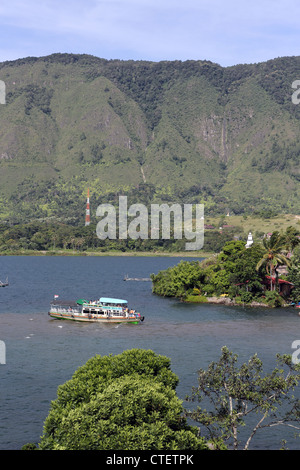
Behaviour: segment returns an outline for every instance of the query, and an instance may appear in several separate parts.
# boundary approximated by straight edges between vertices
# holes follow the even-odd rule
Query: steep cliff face
[[[208,211],[223,212],[228,208],[238,213],[254,209],[270,207],[283,212],[299,212],[300,146],[299,120],[300,107],[292,103],[292,84],[300,75],[300,57],[278,59],[264,63],[224,68],[206,61],[166,62],[161,63],[109,61],[83,55],[55,54],[44,58],[29,58],[0,64],[0,79],[6,83],[6,105],[0,105],[0,214],[1,219],[55,216],[75,216],[82,211],[86,189],[89,185],[95,203],[102,201],[114,201],[119,193],[127,194],[131,201],[148,203],[156,201],[205,202]]]

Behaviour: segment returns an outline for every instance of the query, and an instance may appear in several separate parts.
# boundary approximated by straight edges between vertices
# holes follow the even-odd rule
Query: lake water
[[[43,430],[43,424],[49,410],[50,402],[56,398],[57,387],[70,379],[75,370],[94,355],[118,354],[127,349],[136,348],[151,349],[155,352],[171,358],[172,370],[180,377],[176,395],[183,399],[197,383],[197,369],[206,367],[210,362],[219,358],[221,347],[225,345],[239,355],[239,359],[244,362],[255,353],[262,359],[266,370],[274,369],[276,353],[292,353],[291,345],[294,340],[300,339],[300,318],[295,309],[254,309],[216,305],[194,305],[152,295],[152,282],[123,281],[125,275],[143,278],[178,263],[181,258],[173,257],[17,257],[0,257],[0,279],[4,280],[8,275],[10,286],[0,289],[0,339],[6,344],[6,364],[0,365],[1,386],[0,395],[0,450],[20,449],[26,442],[38,442]],[[76,323],[51,319],[47,315],[49,304],[55,293],[68,300],[82,298],[94,299],[104,296],[124,298],[146,318],[140,325],[101,325]],[[261,431],[251,447],[257,449],[280,449],[281,439],[288,438],[288,449],[300,449],[299,442],[287,428],[275,428],[271,431]]]

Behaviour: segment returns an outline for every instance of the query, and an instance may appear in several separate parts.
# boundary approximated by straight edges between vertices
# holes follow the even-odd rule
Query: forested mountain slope
[[[240,213],[269,208],[282,212],[300,213],[300,106],[292,103],[292,83],[300,77],[300,57],[279,58],[263,63],[224,68],[208,61],[177,61],[155,62],[106,60],[86,55],[54,54],[46,57],[21,59],[0,64],[0,79],[6,84],[6,105],[0,105],[0,220],[24,221],[29,218],[57,217],[83,219],[87,188],[90,187],[92,212],[102,202],[117,203],[119,194],[129,195],[129,202],[147,203],[158,202],[204,203],[207,213]]]

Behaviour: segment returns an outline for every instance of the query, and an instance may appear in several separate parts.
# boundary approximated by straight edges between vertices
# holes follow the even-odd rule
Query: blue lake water
[[[75,370],[94,355],[118,354],[127,349],[134,348],[150,349],[171,358],[172,370],[180,377],[176,395],[183,399],[197,383],[197,369],[206,367],[210,362],[219,358],[221,347],[225,345],[239,356],[240,361],[245,361],[256,352],[263,361],[266,371],[274,368],[276,353],[292,354],[291,344],[300,338],[299,324],[300,318],[296,309],[255,309],[214,305],[194,305],[152,295],[152,282],[123,281],[125,275],[143,278],[178,263],[179,257],[18,257],[0,257],[0,279],[4,280],[8,275],[10,286],[0,289],[0,339],[6,344],[6,364],[0,365],[1,388],[0,393],[0,450],[20,449],[26,442],[38,442],[43,430],[43,424],[49,410],[50,402],[56,398],[57,387],[71,377]],[[145,316],[145,321],[139,325],[106,325],[84,324],[50,319],[47,314],[50,301],[55,293],[67,300],[82,298],[95,299],[101,296],[107,296],[127,299],[131,305]],[[282,439],[288,439],[288,449],[300,449],[299,440],[293,437],[294,431],[283,428],[275,428],[270,431],[261,431],[253,442],[253,449],[279,449]]]

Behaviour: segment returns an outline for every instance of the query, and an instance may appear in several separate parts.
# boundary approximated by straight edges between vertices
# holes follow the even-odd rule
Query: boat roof
[[[110,303],[119,304],[127,304],[127,300],[112,298],[101,297],[100,299],[99,299],[101,303],[108,303],[112,304]]]

